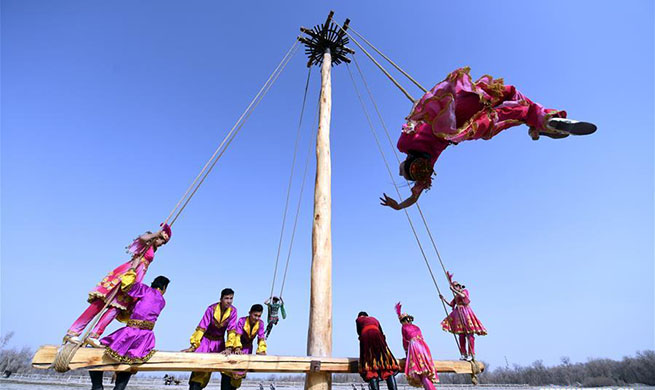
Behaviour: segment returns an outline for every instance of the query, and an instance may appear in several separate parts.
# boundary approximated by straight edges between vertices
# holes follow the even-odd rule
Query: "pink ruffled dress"
[[[402,326],[403,346],[406,352],[405,373],[408,383],[415,387],[424,387],[423,379],[426,378],[433,383],[439,383],[438,376],[430,350],[423,338],[422,333],[419,327],[413,324],[404,323]]]
[[[478,319],[470,306],[469,291],[465,289],[463,291],[465,297],[456,296],[450,303],[451,305],[455,305],[451,314],[444,319],[441,323],[443,330],[457,334],[467,334],[486,335],[487,331],[480,321]]]
[[[451,72],[445,79],[423,95],[415,104],[404,125],[396,147],[401,153],[417,152],[430,154],[430,161],[432,168],[442,152],[451,144],[456,144],[463,141],[481,139],[488,140],[507,128],[524,124],[540,132],[548,131],[546,126],[549,119],[555,117],[566,117],[566,112],[547,108],[529,99],[511,85],[505,85],[503,79],[485,75],[474,82],[470,75],[470,68],[464,67]],[[422,183],[417,183],[417,191],[429,188],[431,183],[429,179]]]
[[[149,266],[154,259],[154,250],[151,246],[141,257],[140,254],[145,248],[138,238],[128,249],[128,252],[133,254],[133,258],[129,261],[122,264],[106,275],[88,295],[88,302],[92,304],[95,300],[100,299],[106,303],[113,290],[120,287],[121,282],[121,278],[132,266],[133,261],[138,255],[137,265],[134,267],[136,272],[136,282],[142,282]],[[115,297],[108,305],[121,310],[128,310],[132,302],[132,298],[127,294],[119,290]]]

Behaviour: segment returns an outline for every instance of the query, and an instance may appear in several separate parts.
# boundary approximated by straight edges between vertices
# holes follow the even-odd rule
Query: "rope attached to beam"
[[[282,246],[283,239],[290,196],[298,148],[298,144],[300,139],[303,117],[307,98],[312,67],[308,68],[306,81],[298,125],[295,143],[288,184],[284,210],[282,219],[282,223],[278,245],[272,282],[270,294],[270,298],[272,301],[278,269],[279,260]]]
[[[393,152],[397,162],[399,165],[401,161],[396,148],[391,138],[390,133],[371,91],[369,86],[363,74],[355,56],[353,54],[353,59],[358,70],[360,76],[367,91],[369,97],[375,108],[379,120],[385,132],[386,137]],[[444,263],[425,217],[423,213],[418,200],[415,204],[420,215],[425,228],[427,232],[432,244],[445,276],[448,280],[447,271],[444,265]],[[406,184],[410,185],[409,181],[405,180]]]
[[[308,148],[300,191],[297,204],[295,217],[288,251],[286,261],[279,297],[282,297],[285,285],[286,278],[293,246],[297,224],[300,211],[301,202],[306,180],[311,155],[311,149],[314,141],[311,136],[308,141]],[[317,102],[317,106],[316,113],[314,119],[311,123],[317,123],[318,119],[318,111],[320,100],[320,93],[319,95],[319,99]]]
[[[376,133],[370,117],[348,64],[346,64],[354,88],[368,122],[372,134],[374,138],[379,152],[384,162],[387,171],[398,196],[402,198],[399,188],[395,181],[394,177],[379,140],[377,133]],[[442,294],[435,277],[433,271],[416,230],[407,209],[403,209],[413,234],[419,247],[421,253],[435,287],[440,297]],[[449,314],[444,302],[440,299],[447,318]],[[455,334],[453,334],[456,345],[459,351],[460,343]],[[353,58],[363,80],[363,76],[354,55]],[[371,96],[369,89],[369,96]],[[377,106],[375,103],[376,109],[377,111]],[[426,229],[428,228],[426,223]],[[368,85],[366,84],[368,90]]]
[[[168,223],[171,219],[170,225],[172,226],[183,211],[218,161],[227,149],[254,110],[280,75],[290,60],[296,52],[298,48],[298,42],[296,39],[293,44],[241,116],[226,136],[181,198],[166,219],[164,223]],[[71,360],[77,351],[86,341],[92,329],[97,323],[108,307],[110,302],[114,299],[120,288],[116,288],[109,296],[102,310],[95,316],[93,321],[81,339],[81,343],[67,343],[62,346],[55,357],[53,364],[53,368],[59,372],[65,372],[69,370],[69,365]],[[148,245],[139,256],[135,256],[133,260],[133,267],[139,259],[149,249]]]
[[[377,65],[380,70],[395,84],[408,99],[414,103],[415,99],[408,93],[406,89],[402,87],[398,81],[370,54],[363,46],[342,27],[338,23],[334,22],[345,34],[349,36],[354,43],[362,50],[375,65]]]
[[[349,30],[353,32],[368,45],[386,60],[400,72],[416,85],[417,87],[421,89],[425,94],[428,90],[419,83],[410,75],[399,66],[387,56],[379,50],[373,45],[364,37],[354,29],[349,26]]]
[[[245,123],[246,121],[277,79],[297,50],[298,48],[298,41],[296,40],[273,72],[232,128],[226,136],[189,187],[183,196],[169,215],[165,222],[173,218],[170,224],[172,226],[211,171],[217,162],[222,156]],[[182,205],[178,211],[181,203]]]

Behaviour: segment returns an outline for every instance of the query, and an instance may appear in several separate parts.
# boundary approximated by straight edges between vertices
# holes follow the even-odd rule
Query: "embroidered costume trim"
[[[144,363],[150,359],[154,354],[157,350],[151,350],[147,355],[142,358],[133,358],[121,355],[115,351],[108,347],[105,347],[105,354],[114,360],[122,363],[129,364],[139,364]]]
[[[151,330],[154,328],[155,322],[143,320],[139,320],[131,319],[127,321],[127,326],[140,329]]]

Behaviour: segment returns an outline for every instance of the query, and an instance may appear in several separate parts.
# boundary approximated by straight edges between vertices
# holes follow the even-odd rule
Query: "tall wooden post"
[[[315,187],[312,238],[311,294],[307,354],[310,356],[327,357],[332,355],[332,258],[331,229],[331,168],[330,145],[331,91],[331,69],[332,61],[329,47],[324,51],[321,72],[321,86],[319,120],[316,149],[317,163]],[[305,390],[331,390],[331,374],[313,372],[306,375]]]

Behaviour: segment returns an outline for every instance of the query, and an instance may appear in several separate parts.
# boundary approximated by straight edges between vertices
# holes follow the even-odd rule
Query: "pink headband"
[[[167,224],[163,224],[163,223],[159,225],[163,228],[160,229],[167,234],[169,238],[170,239],[172,235],[172,231],[170,226]]]

